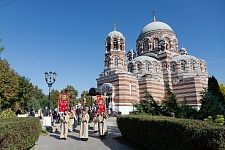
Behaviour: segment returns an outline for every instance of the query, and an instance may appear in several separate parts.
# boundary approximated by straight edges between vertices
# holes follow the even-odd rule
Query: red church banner
[[[106,112],[106,107],[105,102],[102,96],[101,98],[101,95],[96,95],[97,99],[98,109],[97,113],[99,114],[102,112],[100,111]]]
[[[64,112],[64,110],[68,110],[69,106],[69,101],[70,97],[69,93],[60,92],[59,94],[58,101],[58,108],[59,112]]]

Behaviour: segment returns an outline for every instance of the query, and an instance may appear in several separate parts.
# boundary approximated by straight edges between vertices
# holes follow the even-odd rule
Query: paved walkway
[[[107,119],[108,134],[105,138],[101,140],[99,137],[98,133],[93,133],[93,123],[90,123],[89,134],[89,136],[88,141],[81,141],[79,137],[79,130],[80,126],[77,127],[77,130],[70,132],[68,132],[68,138],[65,140],[61,140],[59,137],[59,132],[53,132],[46,136],[40,136],[38,140],[32,150],[131,150],[133,149],[127,146],[112,138],[116,137],[121,136],[121,134],[117,126],[116,119],[116,117],[111,117]],[[56,127],[53,128],[53,131],[59,131],[59,124],[56,124]]]

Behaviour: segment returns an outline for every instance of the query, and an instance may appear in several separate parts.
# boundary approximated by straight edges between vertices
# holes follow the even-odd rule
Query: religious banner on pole
[[[104,98],[100,95],[96,95],[97,99],[98,109],[97,113],[99,114],[103,111],[104,112],[106,112],[106,107]]]
[[[58,107],[59,113],[63,113],[66,109],[67,111],[69,107],[70,94],[69,93],[61,92],[59,93],[58,102]]]

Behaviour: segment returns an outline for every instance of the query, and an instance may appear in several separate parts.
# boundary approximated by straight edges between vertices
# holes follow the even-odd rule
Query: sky
[[[159,1],[147,0],[51,0],[0,0],[0,37],[2,41],[0,45],[6,48],[0,57],[7,60],[11,66],[19,75],[27,77],[33,85],[37,85],[46,94],[48,94],[48,87],[45,81],[44,74],[47,71],[55,71],[57,75],[56,81],[51,88],[60,91],[68,85],[72,85],[78,92],[78,98],[84,90],[88,92],[90,88],[98,86],[96,80],[103,71],[104,64],[105,44],[105,38],[114,28],[113,24],[116,20],[116,29],[124,35],[126,42],[126,53],[130,50],[131,46],[136,52],[136,41],[140,33],[144,26],[153,21],[153,11],[156,10],[156,20],[168,24],[173,30],[177,36],[178,40],[179,50],[182,46],[187,49],[188,53],[198,58],[206,60],[208,72],[209,76],[215,76],[219,83],[225,83],[225,47],[223,42],[225,42],[225,0],[195,0],[191,1],[185,0],[161,0]]]

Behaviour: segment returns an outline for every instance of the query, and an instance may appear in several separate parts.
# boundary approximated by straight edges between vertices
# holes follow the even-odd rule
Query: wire
[[[0,5],[0,8],[2,8],[15,2],[17,0],[13,0],[11,1],[6,3],[2,5]]]

